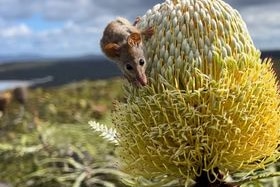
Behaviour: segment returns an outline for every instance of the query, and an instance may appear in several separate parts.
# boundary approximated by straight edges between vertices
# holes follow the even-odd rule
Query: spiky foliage
[[[125,171],[136,176],[143,176],[150,179],[161,176],[169,181],[175,179],[189,180],[198,177],[205,171],[213,182],[218,178],[215,169],[231,174],[242,171],[250,171],[266,167],[270,163],[276,160],[279,156],[278,146],[279,142],[280,100],[275,75],[272,69],[270,60],[261,61],[259,52],[254,46],[245,25],[237,11],[233,9],[227,4],[219,0],[186,0],[168,1],[156,6],[145,14],[140,23],[139,28],[155,27],[155,34],[145,45],[149,64],[148,73],[150,80],[149,86],[139,89],[126,85],[127,103],[118,103],[113,116],[119,144],[117,151],[120,161],[120,168]]]
[[[118,143],[117,139],[116,138],[116,130],[112,128],[109,128],[105,125],[99,123],[95,121],[89,121],[89,124],[94,131],[100,133],[100,136],[104,138],[106,140],[112,143],[117,145]]]

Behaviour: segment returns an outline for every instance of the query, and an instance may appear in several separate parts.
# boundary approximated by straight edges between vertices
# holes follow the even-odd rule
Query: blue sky
[[[78,56],[90,54],[101,54],[99,47],[99,40],[102,34],[104,28],[108,22],[118,16],[126,17],[131,20],[140,15],[142,15],[156,4],[163,1],[161,0],[65,0],[0,0],[0,56],[10,55],[33,54],[38,54],[46,56]],[[280,0],[225,0],[240,12],[247,25],[256,46],[261,49],[280,49]]]
[[[20,19],[20,18],[15,20],[17,24],[23,23],[27,25],[32,31],[36,32],[40,32],[45,30],[49,30],[57,28],[62,28],[64,23],[63,21],[57,20],[52,20],[50,21],[46,19],[44,19],[40,13],[36,13],[31,16],[26,18]]]

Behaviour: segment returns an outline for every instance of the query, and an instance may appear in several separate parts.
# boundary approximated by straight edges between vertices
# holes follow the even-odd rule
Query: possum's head
[[[139,33],[132,33],[127,39],[127,43],[121,46],[117,44],[107,44],[107,48],[110,53],[110,56],[115,58],[114,59],[116,60],[119,67],[124,75],[126,79],[134,85],[139,87],[147,85],[147,78],[145,73],[146,67],[146,60],[144,54],[142,41],[141,36]]]

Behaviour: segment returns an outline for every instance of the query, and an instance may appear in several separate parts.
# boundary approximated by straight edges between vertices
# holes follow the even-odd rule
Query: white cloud
[[[66,55],[66,53],[73,55],[81,53],[83,54],[88,53],[99,53],[99,36],[100,32],[94,28],[87,26],[82,27],[72,22],[69,22],[64,25],[64,27],[60,29],[51,30],[44,32],[37,33],[36,39],[38,43],[37,44],[41,48],[44,53],[51,53],[54,48],[56,48],[57,55],[62,54]],[[49,46],[53,46],[50,50]]]
[[[87,0],[70,0],[66,1],[58,0],[47,0],[49,1],[45,1],[41,4],[42,8],[42,12],[45,18],[52,20],[81,20],[88,19],[89,14],[90,15],[95,15],[96,10],[95,10],[94,6],[93,1]]]
[[[13,26],[5,28],[0,28],[0,36],[5,38],[6,36],[7,38],[18,37],[27,36],[31,34],[32,32],[29,27],[24,24],[20,24],[20,25]]]
[[[267,49],[280,48],[280,21],[279,23],[280,17],[280,2],[273,4],[261,5],[244,8],[240,11],[240,12],[248,27],[248,29],[257,47],[261,48],[262,49]]]
[[[6,20],[12,20],[16,18],[21,18],[28,17],[35,13],[36,12],[40,11],[40,1],[34,0],[0,0],[0,17],[4,18]]]
[[[117,1],[113,0],[50,0],[43,1],[33,0],[0,0],[0,54],[15,53],[36,53],[48,55],[79,55],[87,53],[100,53],[99,40],[107,23],[118,16],[123,16],[132,20],[136,17],[142,15],[155,4],[162,2],[162,0],[121,0]],[[227,0],[227,2],[233,3],[240,11],[242,16],[247,24],[252,37],[256,45],[261,49],[276,48],[280,48],[280,5],[279,0],[267,0],[265,4],[260,0]],[[63,23],[63,24],[51,29],[46,28],[37,30],[24,23],[25,19],[38,13],[43,20],[44,18],[46,23],[53,21],[58,21]],[[257,2],[255,5],[252,1]]]
[[[244,8],[258,6],[272,4],[277,3],[280,1],[278,0],[264,0],[266,1],[262,0],[223,0],[226,2],[230,4],[234,7],[239,9],[240,10]]]
[[[100,53],[99,45],[100,31],[94,27],[90,26],[81,26],[73,22],[68,22],[61,28],[52,29],[44,31],[32,31],[26,26],[22,24],[15,26],[10,27],[0,30],[0,55],[11,54],[25,53],[40,54],[50,56],[66,56],[70,55],[72,56],[79,55],[96,53]]]
[[[125,13],[127,8],[130,9],[128,6],[124,6],[124,0],[121,0],[113,6],[105,2],[101,3],[96,1],[88,0],[49,0],[45,1],[29,0],[0,0],[0,54],[13,53],[36,53],[48,55],[68,55],[91,53],[101,53],[99,47],[99,40],[106,24],[117,16]],[[46,22],[59,21],[65,24],[63,26],[59,26],[54,29],[47,29],[32,30],[32,26],[29,27],[23,23],[25,19],[39,13]]]

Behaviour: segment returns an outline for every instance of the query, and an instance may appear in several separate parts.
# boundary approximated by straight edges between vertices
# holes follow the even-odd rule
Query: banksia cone
[[[275,74],[272,69],[270,60],[261,60],[259,51],[255,48],[245,25],[237,11],[221,0],[168,0],[161,4],[157,5],[143,16],[138,26],[140,28],[154,27],[155,32],[151,39],[145,43],[145,47],[149,66],[147,72],[150,81],[148,86],[140,89],[125,85],[127,99],[127,103],[117,103],[113,118],[117,132],[118,144],[117,153],[120,159],[120,168],[133,175],[149,178],[164,176],[165,179],[181,179],[185,180],[194,179],[204,172],[216,177],[216,170],[226,173],[232,173],[256,170],[265,167],[279,157],[278,147],[280,135],[280,123],[279,107],[280,101]],[[214,177],[214,181],[218,178]]]

